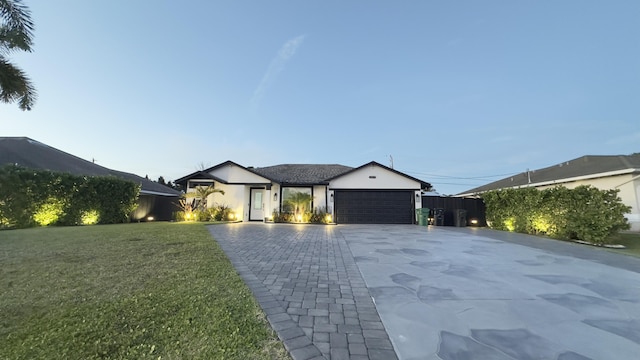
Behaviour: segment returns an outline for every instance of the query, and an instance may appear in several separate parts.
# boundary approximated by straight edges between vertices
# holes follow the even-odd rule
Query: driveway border
[[[289,224],[259,224],[243,223],[207,226],[214,239],[225,253],[238,273],[253,293],[272,327],[294,360],[344,359],[359,360],[397,360],[397,356],[371,296],[350,249],[344,237],[337,227],[329,227],[317,225],[308,225],[302,231]],[[237,226],[252,228],[247,233],[250,239],[238,239],[231,229]],[[296,247],[287,242],[292,238],[315,246],[309,247]],[[278,242],[280,237],[289,238]],[[290,294],[293,288],[297,294]],[[269,241],[264,240],[270,235]]]

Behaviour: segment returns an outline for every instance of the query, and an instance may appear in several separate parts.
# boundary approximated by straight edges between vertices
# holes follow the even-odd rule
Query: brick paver
[[[225,252],[240,275],[252,291],[266,314],[268,320],[291,355],[296,360],[319,359],[379,359],[392,360],[397,358],[368,290],[344,238],[336,226],[248,223],[209,226],[210,232]]]

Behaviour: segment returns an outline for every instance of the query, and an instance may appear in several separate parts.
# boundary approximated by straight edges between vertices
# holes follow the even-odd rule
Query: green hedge
[[[600,244],[604,243],[609,236],[622,230],[629,229],[629,224],[624,214],[630,212],[631,208],[623,204],[618,196],[619,190],[602,190],[589,186],[579,186],[572,190],[559,186],[541,190],[535,188],[505,189],[492,191],[481,194],[486,206],[487,222],[492,228],[530,234],[543,234],[555,238],[569,240],[576,239]]]
[[[110,176],[102,176],[88,177],[44,170],[36,170],[12,165],[0,168],[0,228],[24,228],[32,226],[123,223],[129,221],[129,216],[136,207],[140,186],[134,182]]]

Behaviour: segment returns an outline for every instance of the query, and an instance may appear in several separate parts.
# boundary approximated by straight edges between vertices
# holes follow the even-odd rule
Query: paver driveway
[[[640,260],[580,245],[480,229],[407,226],[403,225],[347,225],[333,226],[270,224],[232,224],[211,226],[210,230],[256,295],[274,327],[294,358],[367,359],[433,359],[640,359]]]

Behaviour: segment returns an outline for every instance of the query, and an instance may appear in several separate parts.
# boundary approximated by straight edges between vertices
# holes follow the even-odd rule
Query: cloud
[[[251,99],[251,105],[255,106],[259,103],[267,89],[275,80],[278,74],[284,70],[286,64],[295,54],[298,48],[301,46],[305,39],[306,35],[301,35],[287,41],[279,50],[276,56],[272,60],[268,68],[261,81],[255,90]]]

